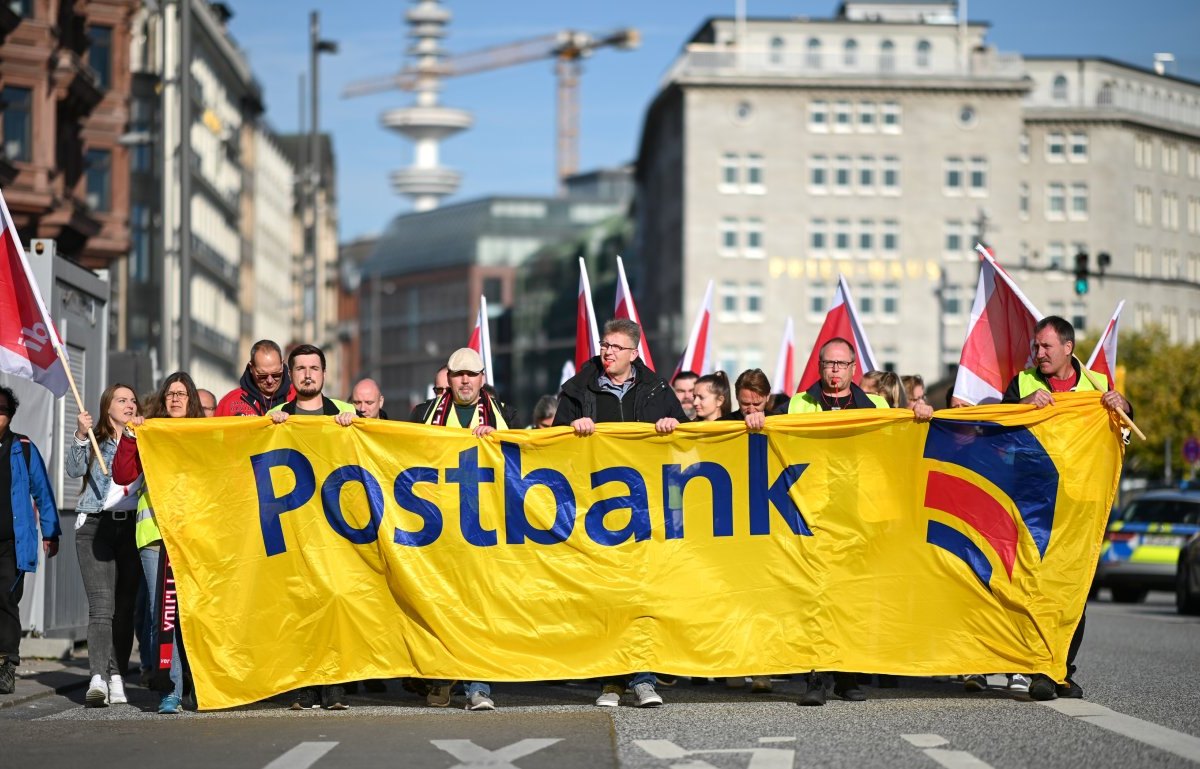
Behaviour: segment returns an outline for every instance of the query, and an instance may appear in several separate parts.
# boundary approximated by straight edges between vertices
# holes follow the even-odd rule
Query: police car
[[[1115,602],[1134,603],[1143,601],[1150,589],[1176,591],[1177,571],[1181,549],[1192,536],[1200,531],[1200,491],[1153,491],[1145,494],[1127,504],[1112,520],[1107,529],[1092,589],[1108,587]]]

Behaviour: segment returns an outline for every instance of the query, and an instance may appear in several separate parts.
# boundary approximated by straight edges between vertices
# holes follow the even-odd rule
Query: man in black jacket
[[[676,395],[666,382],[638,359],[638,348],[641,337],[640,325],[626,319],[614,319],[605,324],[599,355],[585,363],[577,374],[562,386],[554,421],[555,426],[571,426],[578,437],[594,434],[596,424],[606,422],[636,422],[653,423],[658,434],[668,434],[687,419]],[[655,689],[656,677],[652,672],[605,678],[603,691],[594,704],[604,707],[616,707],[626,688],[632,689],[637,707],[657,707],[663,703]]]

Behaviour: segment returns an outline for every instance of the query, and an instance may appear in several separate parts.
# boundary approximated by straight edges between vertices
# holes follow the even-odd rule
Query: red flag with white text
[[[861,383],[862,374],[878,368],[875,356],[858,317],[848,283],[843,275],[839,274],[839,280],[833,303],[827,313],[797,388],[796,392],[802,392],[813,386],[820,379],[819,362],[820,348],[829,341],[839,337],[848,341],[853,345],[857,363],[852,380],[855,384]]]
[[[596,320],[590,292],[590,284],[584,259],[579,257],[580,277],[577,304],[577,326],[575,356],[575,370],[579,371],[588,360],[599,354],[599,338]]]
[[[709,280],[702,304],[699,308],[690,333],[687,347],[672,376],[672,382],[675,376],[684,371],[690,371],[702,376],[714,372],[711,360],[710,337],[712,312],[711,305],[714,282]]]
[[[37,382],[47,388],[57,397],[62,397],[69,389],[67,373],[59,353],[61,342],[48,314],[4,198],[0,191],[0,214],[2,218],[0,234],[0,371]]]
[[[618,277],[617,290],[615,302],[614,318],[623,318],[631,320],[641,326],[641,323],[625,273],[622,258],[617,255]],[[649,349],[644,327],[638,345],[639,355],[645,365],[656,371]]]
[[[782,393],[790,396],[795,393],[795,374],[794,365],[795,353],[794,324],[793,319],[789,316],[786,321],[785,328],[778,355],[772,386],[773,392]]]
[[[1107,376],[1110,390],[1115,388],[1115,375],[1117,364],[1117,355],[1119,320],[1125,302],[1123,299],[1118,305],[1103,334],[1087,362],[1086,368]]]
[[[1032,346],[1035,326],[1043,316],[1024,295],[987,249],[977,245],[981,260],[979,280],[966,338],[960,358],[953,395],[973,405],[999,402],[1008,384],[1013,377],[1032,363]]]
[[[485,366],[485,380],[487,384],[494,386],[492,366],[492,350],[486,296],[481,295],[476,324],[467,346],[480,354]]]

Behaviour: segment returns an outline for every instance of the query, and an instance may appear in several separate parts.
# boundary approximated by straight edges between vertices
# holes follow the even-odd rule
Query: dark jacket
[[[430,417],[430,413],[440,399],[436,397],[419,404],[412,409],[409,416],[408,422],[423,424]],[[511,430],[516,424],[516,409],[506,404],[493,397],[493,403]]]
[[[765,411],[765,416],[780,415],[786,415],[788,412],[788,407],[790,400],[786,395],[777,396],[777,402],[773,405],[771,409]],[[721,420],[732,421],[745,421],[745,414],[739,409],[721,418]]]
[[[634,359],[633,364],[635,370],[634,384],[622,402],[632,406],[631,418],[625,421],[654,423],[663,418],[672,417],[683,423],[688,421],[675,393],[660,376],[643,364],[640,359]],[[598,355],[585,363],[577,374],[563,385],[560,391],[554,426],[568,426],[577,419],[587,417],[599,422],[604,420],[597,419],[597,399],[602,393],[597,380],[604,371]]]
[[[240,379],[240,387],[231,391],[221,398],[213,416],[261,416],[283,403],[295,397],[289,371],[285,368],[280,386],[273,396],[266,396],[258,386],[248,364]]]
[[[61,534],[58,513],[50,481],[41,455],[36,446],[25,436],[14,433],[9,456],[11,475],[9,506],[13,517],[16,563],[17,569],[22,572],[33,572],[37,568],[40,539],[57,540]],[[12,585],[0,585],[0,589],[8,590]],[[29,452],[27,460],[25,451]]]

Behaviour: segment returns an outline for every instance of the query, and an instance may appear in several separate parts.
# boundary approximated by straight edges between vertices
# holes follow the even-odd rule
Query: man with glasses
[[[198,389],[197,392],[203,413],[205,417],[214,417],[217,407],[217,401],[214,394],[210,391],[206,389]]]
[[[253,345],[249,361],[240,381],[240,386],[224,396],[216,408],[215,416],[262,416],[295,396],[288,370],[284,368],[282,352],[278,344],[270,340],[260,340]]]
[[[591,436],[598,422],[634,422],[653,423],[658,434],[671,434],[680,422],[688,421],[679,400],[669,385],[638,358],[638,346],[641,339],[640,325],[628,319],[613,319],[605,324],[599,355],[584,363],[578,373],[562,386],[554,421],[555,426],[571,426],[577,436]],[[659,707],[664,702],[655,689],[657,678],[652,672],[609,677],[604,680],[602,692],[594,703],[601,707],[616,707],[627,688],[632,690],[637,707]]]
[[[425,416],[430,404],[435,401],[449,391],[448,370],[447,366],[444,365],[439,368],[435,374],[433,386],[431,388],[433,396],[432,400],[428,400],[420,403],[411,410],[410,414],[409,421],[419,423],[423,422]]]

